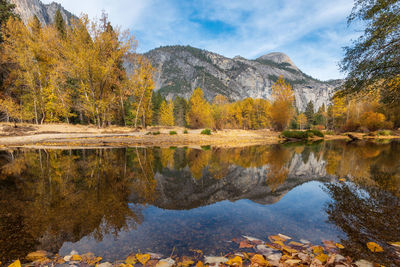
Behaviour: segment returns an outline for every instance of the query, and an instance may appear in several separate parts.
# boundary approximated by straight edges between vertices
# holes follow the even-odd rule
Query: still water
[[[74,150],[47,150],[17,149],[0,151],[0,261],[22,258],[28,253],[40,249],[64,255],[75,249],[80,253],[92,252],[110,261],[124,258],[132,252],[156,252],[169,256],[175,246],[174,254],[189,254],[192,249],[201,249],[207,255],[221,255],[234,249],[231,239],[245,235],[266,240],[268,235],[282,233],[297,240],[306,239],[317,245],[324,240],[340,241],[346,248],[346,254],[356,258],[362,258],[390,264],[393,252],[386,242],[400,241],[400,143],[350,143],[336,141],[307,144],[288,144],[225,149],[206,147],[201,149],[185,148],[133,148]],[[371,254],[364,244],[370,241],[379,242],[385,249],[385,253]],[[338,178],[346,178],[346,182],[339,182]]]

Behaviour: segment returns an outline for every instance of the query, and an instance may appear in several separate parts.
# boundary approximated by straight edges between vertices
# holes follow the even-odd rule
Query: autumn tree
[[[300,113],[297,117],[296,119],[300,129],[302,130],[303,129],[306,127],[308,120],[307,122],[307,118],[305,114],[304,113]]]
[[[275,129],[279,131],[285,129],[288,125],[294,113],[294,108],[293,106],[295,98],[291,85],[284,82],[282,75],[275,83],[272,87],[272,98],[273,100],[271,108],[271,115],[270,113],[272,123]]]
[[[399,66],[400,58],[399,48],[400,34],[400,1],[364,0],[357,0],[348,19],[348,23],[352,23],[355,21],[360,21],[364,27],[364,33],[350,46],[345,48],[345,56],[341,63],[341,68],[347,75],[342,93],[347,94],[352,94],[356,92],[361,92],[382,90],[382,95],[381,100],[386,104],[393,106],[398,106],[400,99],[400,70]]]
[[[212,127],[213,125],[213,121],[211,111],[211,106],[204,97],[203,91],[199,87],[194,90],[192,95],[189,100],[189,107],[188,112],[186,115],[186,120],[189,126],[193,128]]]
[[[161,104],[160,111],[160,125],[169,126],[173,126],[174,124],[174,112],[173,114],[174,109],[174,105],[171,99],[168,103],[165,101],[164,100]]]

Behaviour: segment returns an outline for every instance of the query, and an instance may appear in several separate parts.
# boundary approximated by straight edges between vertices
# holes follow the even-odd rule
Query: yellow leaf
[[[316,259],[317,259],[323,263],[323,264],[328,260],[329,256],[323,253],[318,254],[315,258]]]
[[[148,254],[136,254],[136,257],[138,261],[144,265],[144,263],[145,265],[147,261],[149,261],[151,256]]]
[[[313,249],[313,253],[317,255],[323,253],[323,248],[320,246],[314,246]]]
[[[251,261],[252,265],[257,264],[259,266],[266,266],[268,265],[268,261],[265,259],[263,255],[257,254],[255,255],[251,258]]]
[[[235,257],[228,260],[226,264],[232,266],[242,266],[242,258],[239,256],[235,256]]]
[[[29,253],[26,257],[27,260],[30,261],[35,261],[42,258],[46,257],[47,255],[46,251],[40,250],[38,251]]]
[[[133,265],[136,264],[137,261],[135,256],[133,255],[131,255],[127,257],[125,261],[125,263]]]
[[[182,266],[183,267],[188,267],[193,265],[194,263],[194,261],[190,260],[185,260],[183,261],[178,263],[178,267]]]
[[[20,260],[17,260],[15,261],[11,264],[7,267],[21,267],[21,265]]]
[[[344,246],[342,244],[338,243],[336,243],[336,247],[338,247],[340,249],[344,249]]]
[[[373,252],[382,252],[384,251],[382,247],[376,243],[374,242],[368,242],[367,245],[368,249]]]
[[[72,255],[70,259],[72,261],[82,261],[82,257],[79,255]]]
[[[268,237],[271,242],[282,241],[280,242],[284,242],[287,240],[278,235],[271,235],[273,236],[268,236]]]
[[[200,261],[199,261],[196,263],[196,267],[203,267],[204,266],[202,262]]]
[[[347,180],[344,178],[339,179],[340,182],[345,182]]]

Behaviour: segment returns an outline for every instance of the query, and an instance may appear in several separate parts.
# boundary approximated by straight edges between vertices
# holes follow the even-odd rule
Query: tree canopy
[[[354,93],[381,90],[381,99],[383,103],[391,105],[397,105],[400,101],[400,1],[396,0],[356,0],[352,11],[348,19],[349,24],[355,21],[361,21],[365,28],[363,34],[350,46],[345,48],[345,56],[341,63],[341,70],[347,73],[347,76],[342,94],[350,94]]]

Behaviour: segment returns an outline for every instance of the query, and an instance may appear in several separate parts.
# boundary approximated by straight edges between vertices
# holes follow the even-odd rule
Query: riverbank
[[[76,148],[95,147],[115,147],[138,146],[158,146],[162,147],[179,146],[187,146],[198,147],[210,145],[217,147],[238,147],[256,145],[275,144],[286,140],[279,137],[280,133],[266,129],[260,130],[246,130],[232,129],[213,131],[211,135],[207,135],[201,134],[202,129],[186,129],[183,127],[149,127],[145,129],[136,130],[130,127],[111,126],[106,128],[98,128],[92,125],[47,124],[42,125],[24,124],[17,124],[16,127],[10,123],[0,123],[0,146],[5,147],[72,147]],[[400,135],[382,136],[371,136],[361,133],[351,133],[359,139],[391,139],[400,138]],[[325,135],[324,140],[350,140],[346,134],[340,135]]]
[[[347,248],[341,244],[326,240],[322,241],[322,245],[313,245],[309,241],[302,239],[295,241],[290,237],[279,233],[278,235],[268,236],[268,242],[252,237],[244,236],[239,237],[227,242],[233,243],[237,249],[225,255],[207,256],[200,250],[192,249],[192,255],[179,256],[173,247],[170,255],[165,255],[148,252],[143,253],[139,252],[133,252],[124,259],[119,260],[112,262],[104,261],[102,257],[90,253],[79,254],[79,252],[74,250],[67,255],[52,254],[41,250],[30,253],[23,259],[16,260],[8,267],[35,266],[72,266],[123,267],[141,266],[164,267],[185,267],[194,266],[198,267],[211,266],[234,266],[238,267],[245,266],[253,266],[257,267],[272,266],[354,266],[362,267],[371,266],[382,266],[377,262],[373,262],[363,259],[354,259],[350,256],[346,255],[352,248]],[[374,242],[369,242],[364,245],[371,255],[383,253],[384,249],[380,245]],[[390,243],[388,248],[394,252],[399,251],[399,247],[398,243]],[[400,263],[398,258],[392,258],[393,265]],[[21,265],[21,261],[26,263]]]

